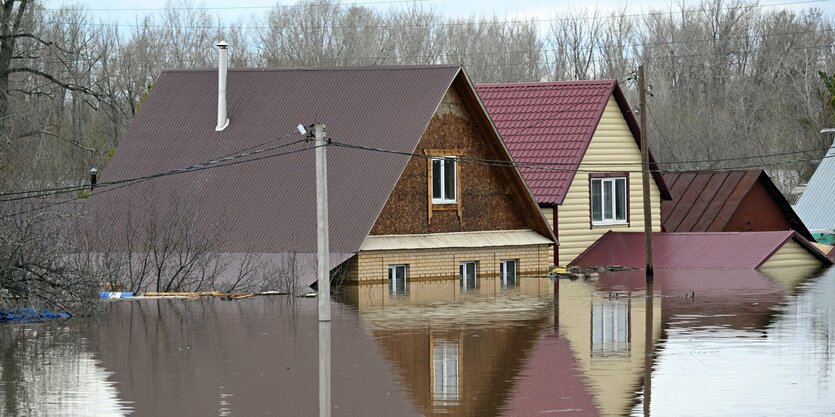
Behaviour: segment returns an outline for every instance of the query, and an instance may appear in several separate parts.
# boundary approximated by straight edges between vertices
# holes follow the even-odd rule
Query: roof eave
[[[807,240],[814,243],[816,241],[811,233],[782,194],[764,170],[760,170],[760,174],[758,179],[763,185],[769,193],[776,204],[781,211],[785,215],[790,227],[797,232]]]

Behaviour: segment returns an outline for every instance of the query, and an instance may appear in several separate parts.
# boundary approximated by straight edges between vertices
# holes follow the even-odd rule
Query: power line
[[[283,148],[304,142],[304,140],[298,140],[293,142],[252,150],[266,144],[284,139],[293,134],[291,133],[278,138],[253,146],[186,167],[148,175],[106,182],[98,183],[95,187],[104,187],[140,181],[182,173],[198,171],[211,167],[234,165],[242,161],[228,163],[236,160]],[[35,198],[39,198],[79,191],[87,189],[90,185],[83,185],[71,186],[4,193],[0,193],[0,203]],[[249,161],[264,159],[263,157],[245,159]]]
[[[596,173],[601,172],[599,169],[595,170],[580,168],[582,166],[593,166],[589,164],[580,162],[574,163],[532,162],[505,160],[494,160],[468,157],[464,156],[455,158],[460,162],[471,163],[502,167],[512,167],[528,171],[579,172]],[[364,146],[332,141],[332,145],[340,147],[358,150],[368,151],[427,159],[438,158],[436,156]],[[818,161],[817,157],[816,159],[804,159],[752,165],[745,165],[733,167],[727,167],[714,170],[729,170],[781,165],[802,162]],[[690,170],[674,170],[652,169],[649,171],[658,173],[673,172],[685,172]],[[640,165],[640,163],[613,163],[610,165],[620,167],[632,165]],[[641,169],[627,170],[625,172],[638,173],[642,173]],[[824,156],[823,158],[835,157],[835,155],[830,156]],[[624,173],[623,169],[617,170]]]
[[[314,4],[308,4],[282,5],[277,3],[272,5],[252,6],[220,6],[174,7],[152,8],[84,8],[82,10],[91,11],[106,11],[110,12],[137,11],[166,11],[173,10],[177,11],[200,10],[245,10],[272,9],[276,8],[287,9],[315,7],[325,7],[324,5]],[[429,2],[435,0],[381,0],[379,1],[369,1],[346,3],[339,3],[338,6],[349,6],[395,4]],[[55,11],[66,10],[61,8],[45,8],[42,10]]]
[[[124,180],[122,184],[115,187],[97,191],[95,195],[100,195],[107,192],[117,190],[156,178],[190,172],[226,167],[266,159],[284,156],[313,150],[323,145],[298,149],[277,154],[268,155],[241,161],[237,161],[225,164],[205,166],[188,171],[172,172],[174,171]],[[74,198],[57,202],[27,210],[6,214],[0,217],[1,218],[8,218],[22,215],[42,210],[86,198],[87,197],[78,196]],[[293,143],[307,142],[307,140],[301,140]],[[31,198],[38,198],[44,196],[32,196]],[[112,186],[118,182],[108,184]]]
[[[707,9],[703,7],[684,6],[680,11],[663,11],[640,13],[632,13],[620,15],[614,14],[586,16],[565,17],[548,19],[524,19],[506,20],[505,23],[528,22],[544,23],[551,22],[581,20],[602,20],[619,19],[623,17],[642,17],[689,14],[717,10],[732,10],[741,9],[745,10],[762,9],[781,6],[793,6],[805,4],[825,3],[830,0],[801,0],[764,4],[749,4]],[[275,4],[271,6],[209,6],[187,7],[134,8],[86,8],[82,10],[112,12],[137,11],[144,11],[149,12],[154,11],[185,10],[247,10],[270,9],[292,9],[312,7],[317,7],[318,5],[303,4],[299,5],[287,5]],[[430,2],[435,0],[382,0],[380,1],[373,1],[346,3],[337,3],[335,7],[393,4],[401,4]],[[45,8],[49,11],[60,11],[66,9],[58,8]],[[439,26],[445,26],[445,24],[432,24]]]
[[[237,160],[255,154],[307,142],[308,140],[302,139],[297,141],[231,157],[227,157],[187,167],[144,176],[136,177],[97,184],[97,195],[158,178],[198,171],[225,167],[304,152],[324,145],[309,147],[241,160]],[[599,173],[601,169],[587,169],[579,167],[600,166],[581,162],[577,163],[530,162],[507,160],[493,160],[462,156],[456,159],[461,162],[500,167],[511,167],[530,172],[572,172]],[[330,145],[344,148],[428,159],[436,158],[436,156],[349,144],[331,140]],[[39,198],[87,189],[90,185],[46,190],[42,194],[22,196],[0,200],[0,203]],[[800,159],[760,164],[718,168],[711,169],[717,171],[726,171],[750,168],[761,168],[765,166],[776,166],[796,163],[817,161],[819,159]],[[86,197],[80,196],[70,199],[61,201],[19,212],[6,214],[0,217],[5,218],[21,215],[72,202]],[[643,173],[643,169],[623,169],[623,167],[641,163],[612,163],[608,166],[617,166],[618,172]],[[686,172],[690,170],[678,170],[650,169],[651,173],[663,173]],[[823,159],[835,157],[834,154],[822,157]],[[787,155],[793,152],[788,152],[774,155]],[[722,160],[708,160],[704,162],[716,162]],[[677,163],[686,163],[689,161],[678,161]],[[749,159],[762,157],[743,157]],[[810,152],[812,150],[795,152]],[[730,158],[726,160],[734,160],[737,158]]]

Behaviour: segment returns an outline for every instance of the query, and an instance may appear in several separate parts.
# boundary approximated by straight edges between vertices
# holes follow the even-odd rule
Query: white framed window
[[[451,204],[457,202],[457,164],[456,157],[452,156],[445,156],[441,157],[436,157],[432,158],[432,204]]]
[[[460,276],[461,286],[462,290],[474,289],[477,288],[477,261],[466,261],[460,263]]]
[[[432,393],[435,406],[453,406],[458,404],[460,395],[459,344],[457,341],[442,340],[434,340],[432,352]]]
[[[628,299],[602,299],[594,303],[592,307],[592,354],[596,356],[602,356],[622,354],[629,351],[629,329],[630,305]]]
[[[388,268],[390,295],[402,295],[407,293],[407,277],[408,265],[390,265]]]
[[[504,260],[500,261],[500,270],[501,286],[504,288],[512,288],[517,286],[518,266],[518,260],[514,259],[515,260]]]
[[[627,223],[628,210],[627,191],[627,179],[624,177],[613,177],[611,178],[591,178],[590,182],[591,186],[591,215],[592,225],[600,225],[623,224]]]

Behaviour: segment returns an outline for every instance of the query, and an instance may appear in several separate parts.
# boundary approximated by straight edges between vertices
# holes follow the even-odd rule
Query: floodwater
[[[523,279],[518,288],[504,289],[489,279],[480,280],[478,289],[461,292],[456,281],[410,283],[407,294],[390,297],[386,286],[349,287],[332,302],[331,345],[331,410],[333,416],[589,416],[608,415],[699,416],[832,415],[835,411],[835,381],[833,375],[835,336],[835,268],[828,271],[746,271],[658,272],[651,291],[647,290],[640,272],[603,273],[588,280]],[[316,299],[273,296],[230,301],[218,299],[158,299],[107,301],[104,312],[93,318],[74,318],[64,322],[0,327],[0,416],[63,416],[319,416],[319,325],[316,319]]]

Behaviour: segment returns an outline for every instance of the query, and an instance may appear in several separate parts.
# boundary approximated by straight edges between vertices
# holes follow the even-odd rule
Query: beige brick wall
[[[517,299],[528,297],[552,299],[554,292],[554,281],[541,277],[522,277],[515,288],[502,288],[500,280],[494,277],[479,277],[477,289],[461,290],[459,278],[442,280],[407,282],[407,293],[403,295],[391,295],[388,283],[375,283],[343,286],[341,294],[343,302],[356,307],[361,311],[384,306],[397,305],[425,306],[440,303],[452,303],[466,300],[507,296]]]
[[[374,251],[362,251],[349,260],[345,266],[344,283],[383,283],[388,281],[388,266],[403,264],[408,265],[408,280],[412,282],[434,280],[459,279],[459,263],[466,261],[478,261],[477,277],[486,278],[498,276],[500,260],[519,259],[518,270],[520,276],[541,275],[546,274],[552,261],[552,249],[547,245],[531,245],[525,246],[453,249],[396,250]]]

